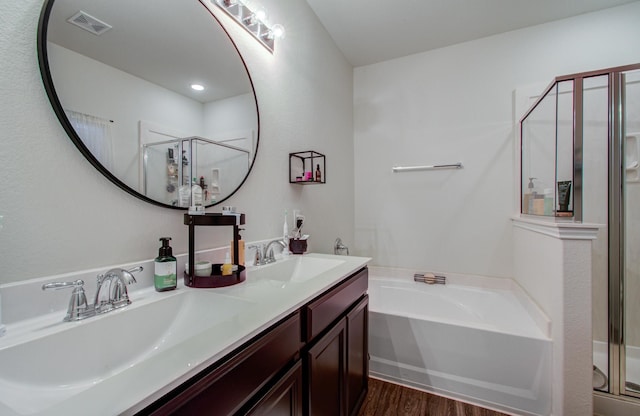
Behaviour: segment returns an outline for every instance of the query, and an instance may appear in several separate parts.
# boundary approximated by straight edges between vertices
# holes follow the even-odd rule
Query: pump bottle
[[[177,285],[177,263],[176,258],[172,256],[172,249],[169,244],[171,237],[163,237],[158,240],[162,241],[162,245],[159,249],[159,253],[154,262],[154,284],[156,291],[161,292],[176,289]]]

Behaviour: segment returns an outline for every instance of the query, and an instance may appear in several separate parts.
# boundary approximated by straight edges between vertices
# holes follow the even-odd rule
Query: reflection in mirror
[[[197,0],[180,1],[76,0],[50,0],[45,3],[39,36],[40,63],[46,88],[57,115],[72,139],[89,160],[110,179],[129,192],[150,202],[171,207],[187,207],[180,203],[180,188],[189,189],[194,181],[205,186],[206,205],[218,204],[234,193],[244,182],[254,161],[258,145],[258,117],[256,99],[246,67],[228,35],[204,4]],[[205,89],[195,90],[194,84],[202,85]]]

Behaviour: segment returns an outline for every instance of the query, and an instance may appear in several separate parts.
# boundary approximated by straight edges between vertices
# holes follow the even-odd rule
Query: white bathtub
[[[371,267],[369,280],[370,312],[369,329],[370,375],[516,415],[549,415],[551,411],[551,344],[548,321],[517,285],[507,279],[470,278],[449,276],[447,285],[429,285],[413,282],[413,272]]]

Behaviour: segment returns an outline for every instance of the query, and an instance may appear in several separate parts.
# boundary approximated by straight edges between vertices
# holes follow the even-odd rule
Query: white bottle
[[[186,184],[184,184],[179,187],[179,206],[182,207],[189,207],[191,198],[191,194],[190,187]]]
[[[203,193],[202,189],[199,185],[196,180],[196,178],[193,178],[193,184],[191,188],[192,206],[194,206],[198,207],[203,205]]]
[[[285,243],[285,247],[283,248],[283,252],[282,252],[285,256],[289,254],[289,234],[288,223],[287,218],[288,220],[288,213],[286,209],[284,214],[283,235],[283,242]]]

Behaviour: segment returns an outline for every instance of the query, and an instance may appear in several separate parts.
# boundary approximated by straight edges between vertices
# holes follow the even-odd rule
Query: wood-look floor
[[[369,378],[369,390],[358,416],[505,416],[507,415],[450,399],[375,379]]]

